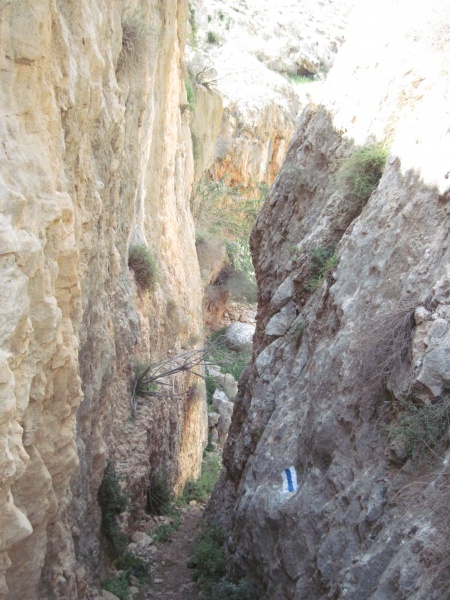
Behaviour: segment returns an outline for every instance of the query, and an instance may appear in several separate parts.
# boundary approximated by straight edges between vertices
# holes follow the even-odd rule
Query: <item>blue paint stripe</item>
[[[289,492],[293,492],[294,490],[293,482],[292,480],[292,476],[289,468],[288,468],[284,470],[287,478],[288,490]]]

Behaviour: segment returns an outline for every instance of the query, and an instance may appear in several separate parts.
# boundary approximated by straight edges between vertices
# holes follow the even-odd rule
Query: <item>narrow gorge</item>
[[[450,2],[292,0],[3,0],[0,7],[1,70],[0,225],[0,600],[100,600],[162,598],[177,600],[447,600],[450,596],[449,526],[450,386],[450,62]],[[184,578],[200,567],[193,537],[220,538],[223,564],[215,582],[175,583],[170,561]],[[223,449],[223,463],[209,503],[199,474],[216,477]],[[224,353],[235,352],[239,345],[239,366],[219,368]],[[145,574],[139,551],[163,555]],[[160,547],[179,526],[166,552]],[[234,326],[239,341],[225,340]]]

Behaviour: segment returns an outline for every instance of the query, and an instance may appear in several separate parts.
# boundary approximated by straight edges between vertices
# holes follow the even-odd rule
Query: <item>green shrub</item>
[[[173,495],[169,485],[167,477],[162,475],[154,475],[151,479],[147,494],[147,510],[150,515],[170,515],[172,508]]]
[[[373,192],[377,188],[385,167],[386,160],[388,152],[383,144],[379,143],[356,148],[349,157],[342,161],[337,172],[336,179],[338,187],[345,193],[351,195],[363,203],[367,201]]]
[[[136,280],[142,289],[150,289],[155,284],[157,277],[157,268],[155,260],[152,253],[145,244],[137,244],[131,246],[129,250],[128,264],[131,269],[133,269]]]
[[[338,263],[338,259],[334,253],[334,248],[316,247],[309,252],[309,274],[310,278],[304,286],[306,290],[311,291],[316,290],[327,275],[332,269],[336,267]]]
[[[208,31],[207,34],[207,42],[210,44],[218,44],[219,42],[218,36],[215,32],[211,31]]]
[[[152,535],[153,538],[156,544],[164,543],[170,540],[174,531],[174,527],[168,524],[160,524],[155,530]]]
[[[101,510],[101,531],[107,543],[107,552],[111,558],[116,558],[124,552],[126,545],[126,536],[120,532],[117,521],[117,516],[126,510],[128,502],[128,495],[121,489],[118,476],[112,463],[108,461],[98,493],[97,499]]]
[[[399,441],[404,447],[407,457],[412,457],[414,450],[420,445],[433,448],[450,425],[450,396],[433,405],[427,406],[420,406],[411,401],[403,401],[396,403],[396,411],[401,411],[400,417],[393,423],[386,427],[388,433],[391,438]]]
[[[195,109],[195,95],[193,86],[190,80],[189,79],[185,81],[185,89],[188,103],[190,111],[193,112]]]
[[[131,552],[124,553],[115,564],[117,569],[125,571],[128,577],[133,576],[141,583],[147,583],[149,580],[149,565],[142,559]]]
[[[200,502],[205,502],[209,497],[219,476],[221,468],[221,463],[219,457],[215,454],[212,453],[205,455],[202,465],[201,475],[197,481],[191,480],[186,483],[184,488],[181,500],[187,503],[193,500]]]
[[[116,596],[121,600],[129,600],[130,596],[129,587],[129,580],[126,572],[119,577],[117,578],[112,578],[105,580],[101,583],[102,588],[110,592]]]
[[[211,589],[212,583],[221,579],[225,574],[224,534],[219,527],[212,527],[203,531],[199,536],[196,541],[193,560],[191,565],[194,569],[194,574],[193,579],[198,582],[202,589],[207,588]]]
[[[236,583],[225,580],[226,570],[224,543],[225,540],[223,531],[218,527],[213,526],[204,530],[197,538],[195,544],[194,557],[189,566],[194,569],[193,579],[197,582],[202,592],[200,597],[204,600],[256,600],[257,597],[251,585],[244,579]]]

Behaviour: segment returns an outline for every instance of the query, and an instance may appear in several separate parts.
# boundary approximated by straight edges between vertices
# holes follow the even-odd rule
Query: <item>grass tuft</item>
[[[157,275],[158,273],[156,263],[152,253],[145,244],[131,245],[129,250],[128,265],[133,270],[137,282],[143,290],[147,290],[153,287],[157,279]]]
[[[354,197],[362,203],[367,202],[371,195],[376,189],[382,176],[385,166],[388,150],[383,144],[378,143],[360,147],[355,149],[350,156],[343,160],[337,172],[336,178],[337,186],[341,191]]]
[[[307,291],[315,291],[320,286],[321,282],[325,279],[329,272],[337,266],[339,261],[338,257],[334,253],[334,248],[325,248],[319,246],[311,250],[309,254],[309,274],[310,278],[304,286]]]

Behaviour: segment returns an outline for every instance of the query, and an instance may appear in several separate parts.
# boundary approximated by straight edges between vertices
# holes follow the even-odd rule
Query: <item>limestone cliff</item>
[[[260,590],[259,597],[269,600],[447,598],[449,589],[447,547],[448,526],[441,507],[448,506],[448,445],[450,316],[449,183],[449,3],[435,0],[424,7],[400,2],[367,3],[328,77],[323,104],[305,109],[281,170],[254,228],[251,241],[259,288],[259,302],[253,361],[241,380],[224,457],[225,466],[210,509],[229,534],[228,546],[235,576],[247,575]],[[376,190],[364,203],[342,183],[342,170],[361,145],[369,147],[379,141],[390,149],[385,169]],[[293,466],[299,485],[283,489],[283,473]],[[330,261],[318,276],[316,256],[321,253]]]
[[[160,471],[177,487],[198,472],[207,426],[204,402],[188,376],[177,378],[179,396],[143,401],[132,420],[130,406],[134,361],[163,359],[201,331],[201,286],[188,200],[194,175],[192,146],[184,85],[183,52],[188,11],[187,1],[153,0],[148,2],[21,0],[3,3],[0,9],[1,67],[0,106],[1,256],[0,543],[0,597],[11,599],[87,598],[89,580],[100,570],[99,511],[96,498],[107,456],[115,461],[136,506],[144,506],[150,473]],[[142,290],[128,266],[129,246],[144,243],[152,252],[159,274],[152,290]]]
[[[349,0],[318,2],[314,0],[283,0],[277,3],[270,0],[194,0],[190,5],[190,36],[187,56],[192,77],[200,87],[206,85],[217,90],[223,99],[224,112],[216,144],[216,160],[212,170],[214,179],[224,179],[229,183],[247,185],[262,182],[272,184],[283,162],[289,142],[295,130],[296,120],[310,93],[314,93],[314,85],[294,85],[292,78],[320,76],[330,68],[344,39],[347,17],[353,2]]]

